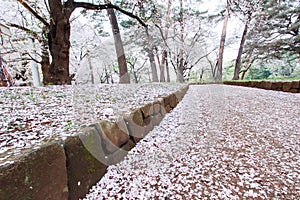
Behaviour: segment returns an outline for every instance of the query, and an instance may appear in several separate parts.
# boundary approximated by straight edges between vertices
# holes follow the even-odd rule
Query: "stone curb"
[[[0,167],[0,200],[31,200],[36,199],[59,200],[68,200],[68,188],[66,163],[66,159],[64,149],[60,143],[49,143],[35,150],[33,150],[13,162],[13,164],[5,165]]]
[[[178,103],[182,100],[189,87],[188,85],[173,93],[167,96],[163,96],[158,98],[153,102],[125,113],[114,122],[106,121],[98,121],[82,129],[78,134],[69,137],[63,141],[54,142],[44,145],[37,149],[23,155],[11,164],[5,165],[0,167],[0,200],[23,200],[32,199],[63,200],[67,199],[74,200],[85,197],[91,187],[97,183],[106,172],[107,166],[118,163],[126,156],[128,151],[134,147],[140,140],[156,126],[157,126],[166,114],[176,107]]]
[[[224,81],[224,84],[229,85],[241,86],[248,87],[252,87],[269,90],[283,91],[284,92],[299,93],[300,91],[300,81],[247,81],[243,82],[239,81]]]

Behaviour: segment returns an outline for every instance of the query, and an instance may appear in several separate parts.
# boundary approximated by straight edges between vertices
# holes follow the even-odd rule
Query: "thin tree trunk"
[[[153,51],[154,48],[152,42],[152,37],[149,33],[148,28],[146,28],[146,32],[148,41],[147,44],[148,42],[148,54],[150,62],[151,71],[152,77],[152,82],[158,82],[158,78],[157,71],[156,67],[154,54]]]
[[[45,39],[44,38],[42,45],[42,57],[41,66],[43,77],[43,83],[44,85],[48,85],[51,81],[51,75],[49,69],[50,71],[50,62],[48,48],[48,41]]]
[[[115,13],[113,9],[107,9],[107,10],[111,25],[114,39],[116,52],[118,60],[120,83],[125,83],[129,84],[130,82],[130,77],[128,72],[125,54],[123,45],[122,41],[118,24],[117,19]]]
[[[110,77],[108,73],[107,68],[105,68],[105,71],[106,83],[109,84],[109,79]]]
[[[219,50],[218,65],[216,77],[216,81],[218,82],[222,82],[222,72],[223,68],[222,67],[223,61],[224,45],[225,47],[226,32],[228,21],[230,14],[230,4],[229,0],[227,0],[227,3],[225,17],[224,21],[223,26],[221,37]]]
[[[93,67],[91,61],[90,53],[88,50],[87,54],[87,58],[89,66],[90,71],[91,83],[94,84],[95,84],[94,77]]]
[[[167,78],[167,82],[170,82],[170,74],[169,70],[168,57],[167,59],[168,55],[167,51],[165,51],[166,57],[165,55],[166,59],[166,66]]]
[[[160,82],[165,82],[165,69],[166,63],[165,50],[163,50],[162,56],[162,60],[160,64]]]
[[[246,73],[250,68],[252,66],[252,62],[248,63],[244,70],[242,72],[241,80],[243,80]]]
[[[242,36],[239,48],[238,54],[235,65],[233,80],[239,80],[239,75],[241,67],[242,60],[242,56],[244,44],[245,43],[248,29],[248,24],[250,21],[250,20],[249,18],[246,22]]]
[[[184,36],[184,31],[183,14],[183,0],[180,0],[180,16],[179,20],[180,26],[180,42],[179,59],[179,63],[177,71],[177,82],[183,83],[181,82],[185,81],[183,79],[183,62],[183,52]]]
[[[165,71],[167,59],[167,41],[168,35],[170,24],[170,18],[172,2],[171,0],[168,0],[168,4],[167,13],[165,21],[166,24],[163,35],[162,34],[163,39],[162,56],[160,67],[160,82],[165,82]]]
[[[137,84],[139,81],[138,75],[136,71],[133,72],[135,83]]]

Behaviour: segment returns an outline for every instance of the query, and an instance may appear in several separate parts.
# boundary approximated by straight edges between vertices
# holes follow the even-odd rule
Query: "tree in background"
[[[168,0],[167,10],[164,23],[163,24],[163,20],[160,20],[158,28],[159,28],[161,32],[161,36],[163,41],[162,47],[161,60],[159,65],[160,69],[160,82],[166,82],[164,81],[170,82],[170,76],[169,72],[168,63],[167,56],[168,58],[168,52],[167,48],[168,46],[167,41],[169,33],[170,26],[171,20],[171,11],[172,1],[170,0]],[[165,68],[167,72],[167,79],[166,81],[165,74]],[[160,19],[162,19],[161,17]],[[162,27],[164,28],[161,28]]]
[[[268,1],[258,0],[256,1],[249,1],[235,2],[235,8],[239,8],[236,10],[244,15],[245,25],[240,44],[239,53],[236,61],[235,72],[233,78],[235,80],[240,79],[239,75],[241,72],[241,80],[245,77],[246,72],[252,67],[254,62],[259,65],[263,62],[274,62],[278,59],[299,60],[300,56],[299,50],[300,46],[300,41],[298,37],[300,29],[299,18],[300,20],[299,11],[300,3],[293,1],[273,1],[275,0]],[[244,66],[242,70],[242,65]]]
[[[144,2],[139,0],[137,2],[137,6],[138,10],[137,12],[139,17],[141,17],[147,24],[147,26],[144,26],[146,34],[147,42],[147,47],[148,55],[150,63],[151,72],[152,76],[152,82],[157,82],[159,81],[157,73],[157,69],[155,61],[154,48],[154,41],[152,33],[150,32],[151,26],[149,23],[149,20],[152,20],[153,17],[156,13],[156,8],[153,2],[151,1],[150,0],[147,4]]]
[[[212,31],[208,30],[212,27],[206,25],[211,22],[208,16],[207,10],[200,10],[197,8],[201,6],[201,1],[190,1],[188,5],[183,2],[176,6],[172,9],[171,18],[172,18],[170,26],[169,39],[167,40],[168,46],[168,50],[170,62],[173,68],[176,73],[178,82],[185,81],[189,81],[189,76],[194,68],[199,65],[200,61],[204,59],[206,54],[212,50],[206,51],[204,47],[206,47],[207,43],[207,39]]]
[[[284,57],[288,54],[290,56],[295,55],[299,60],[300,56],[300,41],[299,37],[300,27],[300,14],[299,16],[300,8],[300,2],[298,1],[289,0],[283,1],[270,0],[268,1],[263,1],[259,6],[259,12],[256,12],[253,17],[254,19],[248,34],[248,39],[245,46],[245,52],[249,54],[250,51],[253,56],[260,60],[275,59],[280,59]]]
[[[218,60],[217,64],[216,79],[217,82],[221,82],[222,80],[223,62],[224,46],[225,48],[226,32],[227,26],[230,15],[230,10],[231,4],[230,0],[227,0],[225,15],[222,32],[220,41],[219,52]]]
[[[179,82],[188,81],[191,74],[195,80],[197,72],[203,77],[206,70],[199,71],[199,67],[203,67],[202,61],[206,58],[211,62],[206,65],[211,65],[212,73],[216,80],[222,78],[223,51],[231,38],[226,38],[226,30],[223,25],[223,33],[220,41],[218,61],[216,69],[216,58],[212,58],[214,54],[208,57],[215,48],[215,37],[213,40],[212,34],[218,21],[208,20],[212,18],[209,14],[203,14],[202,2],[195,0],[191,0],[188,4],[183,1],[159,1],[155,0],[145,1],[138,0],[120,1],[115,1],[116,5],[105,3],[105,0],[82,1],[68,0],[64,1],[56,0],[41,2],[33,0],[16,0],[20,6],[10,9],[18,11],[17,20],[1,10],[0,22],[11,25],[18,34],[11,39],[13,46],[6,48],[0,54],[13,52],[19,56],[15,61],[23,60],[25,64],[30,60],[34,60],[42,65],[45,84],[65,84],[70,83],[72,76],[69,68],[72,59],[72,68],[85,59],[86,51],[90,50],[91,64],[95,59],[96,53],[92,51],[97,46],[100,52],[99,43],[83,48],[88,40],[93,41],[92,37],[82,34],[75,40],[70,38],[71,23],[73,28],[78,23],[80,16],[75,10],[80,7],[83,12],[114,9],[112,15],[120,20],[122,27],[128,26],[123,37],[126,51],[133,48],[137,51],[129,56],[135,58],[141,55],[138,63],[142,64],[146,59],[143,54],[148,54],[151,69],[152,81],[169,81],[168,64],[172,66]],[[291,0],[277,2],[273,0],[257,0],[253,1],[245,0],[227,0],[226,10],[223,5],[222,18],[218,14],[217,18],[227,24],[228,20],[223,20],[227,13],[231,12],[231,19],[242,18],[244,25],[239,34],[239,52],[236,58],[234,79],[243,78],[252,66],[257,66],[262,62],[268,62],[275,59],[286,60],[291,63],[299,59],[299,3]],[[102,12],[102,17],[90,18],[91,24],[99,27],[105,24],[108,19]],[[278,69],[279,72],[288,76],[292,70]],[[116,64],[115,62],[105,62],[107,69]],[[97,29],[99,36],[104,35],[105,29]],[[123,59],[124,66],[130,64],[125,62],[125,54],[123,50]],[[158,78],[156,66],[159,66],[160,75]],[[129,17],[118,15],[118,10]],[[4,0],[5,4],[14,4],[6,0]],[[34,39],[35,47],[29,43]],[[107,39],[105,45],[112,44]],[[122,73],[126,74],[126,70],[118,70]],[[70,54],[70,49],[77,54]],[[115,27],[113,33],[119,28]],[[96,16],[101,12],[95,12]],[[281,65],[287,68],[289,65]],[[118,25],[116,20],[114,25]],[[273,70],[271,72],[278,73]]]
[[[69,0],[63,4],[60,0],[50,0],[49,3],[51,22],[50,20],[49,43],[50,50],[53,60],[51,66],[52,71],[50,70],[56,76],[52,76],[54,84],[69,84],[71,80],[69,74],[69,60],[70,38],[70,17],[73,11],[77,8],[84,8],[90,10],[95,10],[114,9],[118,10],[127,15],[142,21],[138,18],[132,14],[114,5],[109,3],[105,4],[97,4],[82,2],[76,2],[73,0]],[[126,78],[126,69],[119,72],[124,74]],[[124,80],[125,83],[128,79]]]
[[[180,27],[180,40],[179,59],[179,64],[177,68],[177,82],[183,83],[182,82],[184,81],[183,77],[184,63],[183,52],[184,54],[184,27],[183,6],[183,2],[184,1],[180,0],[180,10],[178,20]]]
[[[120,31],[116,15],[115,14],[114,9],[110,8],[111,9],[107,9],[107,12],[109,17],[112,30],[117,58],[118,62],[119,70],[120,83],[130,83],[130,76],[128,73],[126,58],[122,40],[121,37]],[[111,3],[108,1],[106,1],[106,3]]]
[[[240,42],[238,53],[235,64],[233,79],[234,80],[239,80],[240,77],[239,76],[241,70],[242,62],[242,57],[245,41],[246,43],[247,33],[248,35],[249,24],[251,23],[252,17],[252,16],[256,10],[257,12],[257,7],[256,7],[259,3],[259,1],[251,1],[246,0],[242,1],[237,1],[239,2],[234,1],[235,14],[236,13],[241,13],[242,17],[242,21],[244,22],[244,27]]]
[[[48,26],[43,23],[41,23],[39,19],[31,16],[27,14],[27,10],[22,6],[20,7],[16,7],[17,1],[13,2],[9,1],[4,1],[0,10],[1,14],[0,20],[11,28],[11,30],[13,33],[9,41],[6,41],[3,47],[3,54],[6,55],[7,62],[10,63],[10,70],[14,73],[17,80],[21,79],[25,81],[29,79],[31,73],[29,63],[35,62],[41,65],[43,73],[47,74],[50,65],[47,34],[48,30]],[[45,7],[41,6],[42,7],[37,8],[41,17],[44,18],[47,11]],[[47,82],[47,76],[45,76],[43,80]],[[24,1],[23,3],[24,5],[30,7]],[[22,64],[18,66],[20,62]]]
[[[69,68],[70,52],[70,33],[71,27],[70,22],[70,18],[75,9],[80,8],[84,8],[90,10],[102,10],[111,8],[112,9],[118,10],[124,14],[134,18],[143,23],[139,18],[135,16],[131,13],[124,10],[119,7],[109,3],[105,4],[100,4],[84,2],[75,2],[74,0],[70,0],[63,2],[60,0],[49,0],[45,6],[49,14],[45,15],[41,15],[40,6],[37,2],[28,0],[28,1],[21,0],[17,0],[32,16],[39,20],[39,23],[41,23],[45,26],[48,33],[47,37],[48,41],[49,49],[51,56],[52,60],[48,70],[43,71],[43,76],[46,77],[47,82],[53,84],[70,84],[71,82],[72,76],[70,76]]]
[[[129,64],[129,69],[132,75],[135,84],[136,83],[140,83],[144,75],[147,73],[145,66],[147,59],[142,63],[139,63],[138,60],[139,60],[138,57],[128,57],[127,60],[128,66]],[[146,70],[146,73],[145,72]]]

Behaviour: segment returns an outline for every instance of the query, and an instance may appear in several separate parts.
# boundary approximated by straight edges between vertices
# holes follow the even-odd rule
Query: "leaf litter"
[[[299,119],[300,113],[300,94],[296,94],[233,86],[211,85],[204,86],[191,86],[183,100],[171,113],[167,114],[163,121],[131,150],[121,163],[110,166],[106,174],[90,191],[84,199],[92,200],[101,199],[300,199],[300,123]]]
[[[30,87],[0,88],[0,165],[4,165],[13,162],[14,156],[18,155],[26,149],[39,148],[39,146],[53,140],[60,140],[64,139],[68,136],[76,134],[82,126],[86,126],[98,120],[107,120],[111,121],[116,120],[118,116],[124,113],[153,101],[161,97],[172,93],[187,85],[183,84],[162,84],[159,83],[155,84],[143,84],[105,85],[107,84],[84,86],[53,86],[34,88]]]

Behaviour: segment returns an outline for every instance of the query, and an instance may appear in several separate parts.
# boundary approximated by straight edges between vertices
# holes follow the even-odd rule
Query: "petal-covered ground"
[[[116,165],[110,166],[106,175],[91,190],[85,198],[90,200],[103,199],[252,199],[300,199],[300,94],[296,94],[250,88],[216,85],[208,85],[204,86],[191,86],[183,100],[171,113],[167,114],[162,123],[151,132],[130,151],[124,161]]]
[[[182,84],[155,84],[107,85],[106,84],[94,86],[54,86],[35,88],[28,87],[10,88],[0,88],[0,166],[14,161],[7,159],[17,154],[22,150],[26,149],[37,148],[42,144],[54,139],[63,139],[67,136],[77,133],[79,128],[90,124],[97,120],[103,119],[108,120],[115,120],[118,115],[129,110],[143,105],[149,102],[152,102],[158,98],[172,93],[186,85]]]

